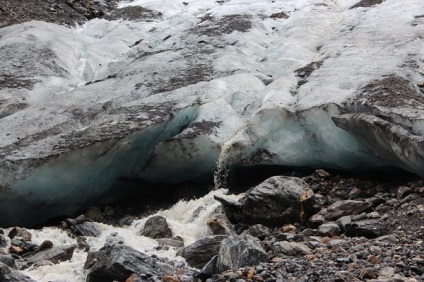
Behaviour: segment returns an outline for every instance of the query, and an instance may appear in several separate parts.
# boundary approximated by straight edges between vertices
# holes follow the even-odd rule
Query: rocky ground
[[[17,270],[48,263],[58,263],[72,258],[73,251],[78,247],[87,251],[87,260],[84,267],[89,273],[86,281],[145,281],[314,281],[424,281],[424,181],[413,176],[402,174],[394,174],[378,177],[339,175],[320,170],[302,178],[281,176],[273,177],[239,195],[239,201],[229,197],[216,198],[223,204],[205,223],[209,226],[210,235],[188,246],[168,228],[166,219],[160,216],[153,216],[146,223],[140,235],[157,239],[161,248],[175,248],[178,254],[186,259],[187,264],[177,263],[169,259],[144,254],[125,245],[125,239],[112,233],[103,248],[94,251],[87,243],[87,236],[99,236],[101,232],[94,219],[107,221],[110,208],[97,213],[92,210],[84,216],[63,221],[58,227],[68,232],[75,240],[75,244],[67,246],[54,246],[48,239],[39,246],[31,243],[31,232],[23,228],[14,228],[7,232],[1,231],[0,240],[0,281],[33,281],[21,275]],[[131,217],[120,223],[128,225]]]
[[[50,22],[70,27],[74,26],[77,24],[82,24],[88,20],[96,18],[115,19],[126,19],[135,21],[140,20],[149,20],[160,16],[160,14],[138,6],[118,9],[116,4],[120,0],[99,0],[95,1],[89,0],[0,0],[0,28],[3,27],[21,23],[32,20],[36,20]]]

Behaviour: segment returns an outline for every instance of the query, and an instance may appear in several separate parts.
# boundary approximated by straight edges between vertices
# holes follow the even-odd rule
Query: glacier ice
[[[355,7],[357,0],[341,1],[292,0],[271,2],[266,0],[231,1],[188,0],[186,5],[172,0],[121,1],[119,7],[139,6],[162,13],[161,17],[142,22],[93,20],[75,28],[68,28],[49,23],[33,21],[0,29],[0,143],[0,225],[37,222],[50,217],[73,213],[110,190],[120,177],[132,177],[154,182],[177,182],[194,180],[212,174],[216,167],[270,165],[321,167],[343,169],[363,169],[396,166],[424,176],[422,167],[423,109],[423,90],[417,84],[424,80],[424,24],[419,23],[424,4],[421,0],[407,0],[407,4],[391,0],[369,7]],[[283,11],[288,17],[272,16]]]

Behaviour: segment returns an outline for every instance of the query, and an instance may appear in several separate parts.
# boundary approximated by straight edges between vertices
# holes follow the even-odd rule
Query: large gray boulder
[[[146,222],[143,228],[140,233],[140,235],[156,239],[161,238],[171,238],[172,236],[172,231],[169,226],[165,218],[159,215],[157,215],[149,218]]]
[[[219,248],[220,250],[221,242],[228,236],[222,235],[218,235],[214,236],[208,236],[201,239],[192,244],[181,249],[177,253],[177,255],[184,257],[189,264],[194,267],[200,269],[204,267],[211,259],[213,257],[218,254]]]
[[[235,202],[228,197],[221,197],[215,196],[215,198],[222,203],[224,212],[231,221],[236,223],[261,224],[269,226],[279,226],[289,223],[303,222],[311,216],[315,212],[314,201],[314,194],[306,182],[299,178],[294,177],[276,176],[268,179],[257,186],[248,190],[239,202]]]
[[[85,264],[85,268],[90,270],[89,271],[85,282],[100,282],[117,280],[118,281],[124,281],[134,273],[137,274],[144,274],[148,276],[161,276],[164,272],[162,265],[153,258],[130,247],[122,244],[115,244],[111,245],[106,245],[98,251],[93,253],[90,253]]]
[[[260,244],[259,240],[250,235],[244,234],[246,235],[232,235],[222,241],[219,251],[216,263],[216,272],[221,273],[226,270],[231,269],[237,269],[242,267],[251,266],[255,266],[262,262],[268,262],[269,260],[268,256]]]

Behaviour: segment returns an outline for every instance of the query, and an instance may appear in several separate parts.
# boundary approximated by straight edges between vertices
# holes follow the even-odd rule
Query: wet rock
[[[77,242],[77,245],[79,249],[84,249],[82,250],[88,251],[90,248],[90,246],[88,242],[87,243],[87,238],[85,237],[80,236],[76,238]]]
[[[345,234],[348,236],[354,237],[354,236],[358,237],[362,236],[368,238],[376,238],[378,237],[386,234],[387,230],[385,226],[377,220],[364,220],[362,221],[358,221],[349,223],[345,225]]]
[[[217,260],[216,269],[218,273],[222,272],[229,269],[235,269],[246,266],[256,265],[262,262],[268,262],[269,260],[268,256],[265,252],[261,246],[259,240],[249,235],[232,235],[222,241],[219,251]]]
[[[2,234],[0,234],[0,248],[5,248],[7,245],[8,241],[6,237]]]
[[[9,282],[37,282],[29,277],[17,271],[12,268],[1,262],[0,263],[0,281]]]
[[[315,212],[314,207],[314,194],[306,182],[299,178],[294,177],[276,176],[268,179],[246,192],[240,203],[223,197],[214,197],[222,203],[224,212],[232,222],[251,224],[259,223],[268,226],[279,226],[290,223],[303,222]]]
[[[16,268],[16,264],[15,261],[12,256],[6,255],[1,255],[0,253],[0,262],[3,263],[8,266],[12,268]]]
[[[38,247],[38,251],[42,251],[44,250],[51,249],[53,247],[53,243],[49,240],[44,240],[46,241],[43,241],[41,245]]]
[[[274,243],[272,246],[272,250],[275,255],[280,255],[280,254],[288,256],[301,256],[309,254],[311,254],[312,250],[308,247],[302,243],[294,242],[282,241],[281,241]]]
[[[8,237],[11,239],[18,237],[22,238],[27,241],[31,241],[32,237],[32,234],[25,228],[16,227],[12,228],[8,234]]]
[[[158,243],[164,245],[173,246],[171,247],[179,248],[184,247],[184,240],[179,236],[175,236],[171,238],[163,238],[157,239]]]
[[[247,230],[243,233],[246,233],[261,240],[263,240],[265,237],[270,235],[271,233],[271,229],[263,225],[259,224],[254,224],[256,225],[249,226],[248,230]]]
[[[235,231],[233,226],[228,219],[224,214],[214,214],[208,219],[207,224],[208,226],[213,235],[228,235],[235,234]]]
[[[341,217],[343,216],[350,215],[359,214],[365,211],[366,211],[372,207],[372,204],[368,202],[363,201],[351,200],[341,200],[343,201],[338,201],[328,207],[326,214],[323,216],[328,220],[336,220]]]
[[[27,261],[28,265],[31,265],[36,263],[40,261],[49,261],[55,264],[57,264],[63,261],[71,260],[73,255],[73,253],[76,247],[76,245],[71,245],[67,246],[64,246],[56,247],[49,249],[41,251],[30,257]]]
[[[189,264],[195,268],[202,269],[205,265],[213,256],[217,255],[220,248],[221,242],[228,236],[222,235],[218,235],[214,236],[208,236],[201,239],[192,244],[181,249],[177,253],[177,255],[184,257]]]
[[[172,231],[169,227],[164,217],[157,215],[149,218],[146,222],[142,230],[141,231],[140,235],[156,239],[159,238],[171,238],[172,236]]]
[[[217,263],[218,255],[216,255],[210,259],[204,266],[199,273],[196,273],[195,278],[201,279],[203,281],[208,278],[212,277],[216,272],[216,267]]]
[[[326,223],[319,226],[318,231],[318,235],[319,233],[322,237],[323,236],[333,237],[340,234],[340,226],[335,223]]]
[[[90,254],[87,259],[85,267],[89,269],[88,276],[87,274],[86,282],[100,282],[117,280],[118,281],[124,281],[134,273],[147,275],[148,277],[157,276],[163,276],[163,267],[155,259],[128,246],[121,244],[116,244],[114,245],[106,245],[96,252]]]
[[[97,237],[101,235],[101,230],[98,225],[97,223],[88,221],[78,224],[76,224],[73,229],[73,234],[77,235],[78,236],[88,236]]]

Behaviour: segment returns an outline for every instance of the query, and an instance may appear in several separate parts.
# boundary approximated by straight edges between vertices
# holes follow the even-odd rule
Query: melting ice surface
[[[182,200],[167,210],[162,210],[156,213],[165,217],[174,235],[182,237],[186,246],[207,235],[209,235],[206,223],[208,218],[216,209],[221,204],[213,199],[213,195],[223,195],[227,190],[221,189],[213,191],[201,198],[188,201]],[[115,227],[104,224],[99,224],[103,231],[100,237],[96,238],[92,237],[87,237],[87,241],[90,245],[92,250],[97,250],[103,246],[107,238],[111,233],[115,233],[124,238],[125,244],[147,254],[174,259],[178,261],[183,261],[184,259],[180,257],[176,257],[176,250],[172,247],[167,251],[162,250],[158,251],[154,249],[158,244],[156,240],[138,235],[148,217],[134,221],[129,227]],[[36,268],[32,267],[22,272],[35,280],[41,282],[81,282],[85,281],[86,272],[83,267],[87,257],[87,252],[76,249],[73,256],[72,260],[53,265],[41,266]],[[66,233],[57,228],[47,227],[40,230],[29,230],[32,234],[32,241],[36,244],[40,244],[45,240],[51,240],[55,246],[76,244],[76,240],[69,237]]]

